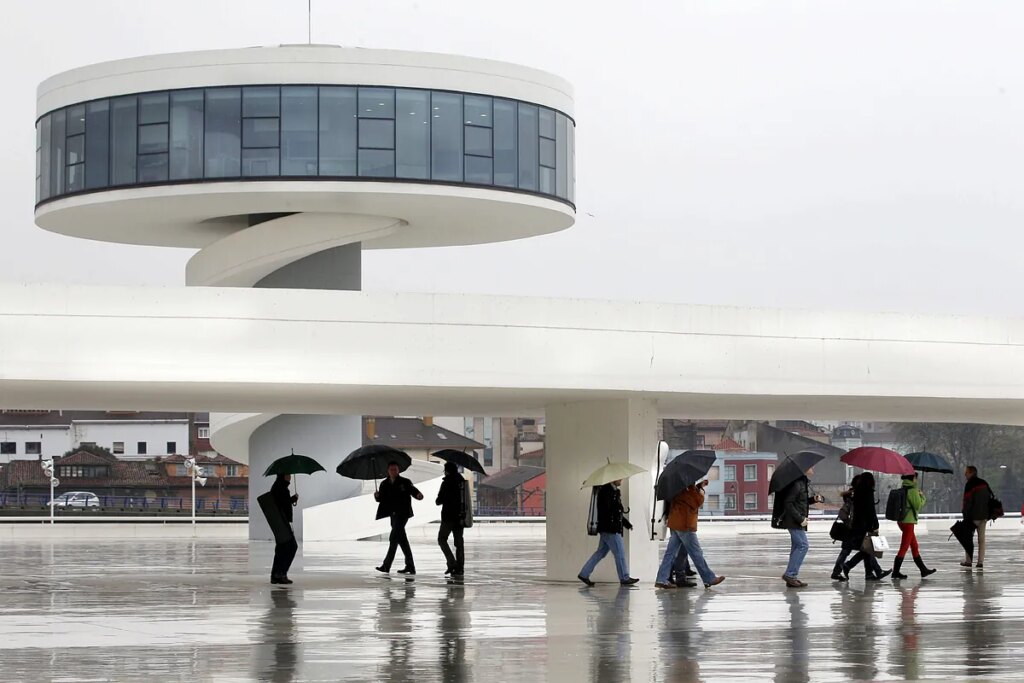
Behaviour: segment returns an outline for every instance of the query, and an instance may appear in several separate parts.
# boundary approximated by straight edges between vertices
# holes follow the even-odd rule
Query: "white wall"
[[[138,442],[147,442],[147,453],[140,457],[148,457],[175,454],[187,454],[189,445],[188,424],[187,420],[157,421],[126,420],[122,421],[83,421],[72,423],[71,447],[75,447],[84,442],[90,442],[111,450],[115,441],[124,443],[124,453],[118,457],[139,457]],[[167,447],[168,442],[174,442],[176,447],[174,453],[169,453]]]
[[[71,448],[70,431],[67,426],[48,426],[0,426],[0,442],[14,442],[16,450],[14,455],[0,454],[0,462],[7,462],[14,459],[22,459],[35,460],[40,459],[39,455],[26,453],[26,442],[40,442],[43,457],[56,457],[62,455]]]

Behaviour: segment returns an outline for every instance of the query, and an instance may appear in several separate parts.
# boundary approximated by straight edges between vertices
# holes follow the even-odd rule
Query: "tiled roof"
[[[158,468],[149,468],[146,461],[118,461],[111,463],[111,476],[107,478],[70,478],[66,477],[61,480],[61,488],[81,489],[123,486],[165,486],[166,478],[162,476]],[[47,487],[49,482],[38,461],[22,460],[12,460],[5,469],[5,487],[28,486]]]
[[[370,438],[367,434],[367,417],[363,417],[363,445],[374,444],[384,444],[401,449],[442,449],[447,448],[476,450],[485,448],[485,445],[437,425],[426,425],[420,418],[375,417],[375,438]]]
[[[79,451],[68,456],[57,459],[57,465],[109,465],[117,462],[116,456],[105,456],[85,451]]]
[[[535,450],[531,451],[520,454],[520,460],[537,460],[545,458],[545,448]]]
[[[480,481],[478,486],[495,488],[505,490],[511,490],[545,473],[545,468],[526,465],[505,468],[498,472]]]
[[[210,464],[225,465],[242,465],[244,464],[221,454],[213,457],[202,455],[195,456],[197,464],[202,465]],[[172,464],[182,464],[189,456],[181,454],[173,454],[166,456],[158,457],[157,461],[163,464],[171,463]]]
[[[726,437],[723,441],[713,446],[713,450],[720,451],[747,451],[747,449],[733,439],[728,437]]]

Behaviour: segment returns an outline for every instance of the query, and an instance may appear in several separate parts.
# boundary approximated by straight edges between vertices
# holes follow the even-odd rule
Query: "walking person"
[[[791,540],[791,548],[788,565],[782,578],[788,586],[798,588],[808,586],[798,578],[798,574],[809,548],[806,530],[809,522],[809,508],[811,504],[822,502],[822,497],[817,495],[811,496],[809,490],[809,480],[813,473],[813,467],[809,467],[801,475],[776,494],[773,510],[773,527],[789,530]]]
[[[464,477],[458,472],[458,466],[453,462],[446,462],[444,468],[445,473],[435,503],[441,506],[441,521],[438,536],[438,543],[447,561],[447,568],[445,573],[454,576],[463,576],[465,564],[464,545],[464,530],[465,512],[463,498]],[[454,537],[455,554],[453,554],[448,542],[449,535]]]
[[[679,587],[685,587],[689,588],[696,587],[696,583],[689,578],[696,576],[697,572],[692,569],[685,548],[681,548],[677,554],[672,569],[669,581]]]
[[[978,476],[978,469],[972,465],[968,465],[965,469],[966,482],[964,492],[962,507],[963,519],[974,524],[978,535],[977,553],[978,559],[976,567],[982,570],[985,556],[986,542],[985,534],[986,526],[989,517],[989,500],[992,496],[990,488],[987,482]],[[973,559],[970,555],[965,555],[965,561],[961,562],[961,566],[971,567]]]
[[[704,489],[709,482],[705,480],[682,491],[673,499],[667,522],[671,535],[657,575],[655,587],[665,589],[676,589],[676,584],[669,582],[669,577],[679,553],[683,552],[691,559],[706,588],[720,584],[725,580],[725,576],[717,576],[706,563],[697,535],[698,513],[704,502]]]
[[[291,524],[293,520],[293,507],[299,500],[298,494],[290,494],[289,486],[291,479],[291,474],[278,474],[271,488],[271,494],[274,502],[283,520],[287,523],[290,534],[287,540],[276,542],[271,572],[271,584],[290,584],[294,582],[288,578],[287,574],[297,552],[298,546],[294,533],[291,529]]]
[[[847,530],[847,536],[850,532],[850,525],[852,521],[853,507],[853,499],[854,491],[858,484],[860,475],[856,475],[852,479],[848,488],[840,494],[843,502],[838,516],[843,522]],[[845,582],[848,580],[842,570],[845,563],[853,549],[846,544],[846,538],[841,543],[841,549],[835,563],[831,576],[832,581]]]
[[[413,516],[412,499],[423,500],[423,495],[410,480],[400,475],[399,463],[392,461],[387,466],[388,478],[383,481],[374,495],[379,504],[376,519],[390,518],[391,528],[388,551],[381,566],[375,568],[384,574],[389,572],[395,557],[397,549],[401,547],[406,565],[397,573],[411,575],[416,575],[415,566],[411,549],[405,527],[409,519]]]
[[[624,515],[625,511],[621,502],[620,479],[599,487],[597,497],[597,529],[600,539],[596,550],[583,566],[577,578],[589,587],[595,585],[590,577],[599,562],[611,551],[614,557],[620,585],[626,586],[635,584],[640,580],[630,577],[623,538],[624,530],[632,530],[632,525]]]
[[[906,498],[905,513],[898,525],[902,533],[900,548],[895,558],[892,573],[893,579],[907,579],[908,575],[902,574],[901,569],[905,556],[909,550],[915,563],[920,570],[922,578],[929,576],[937,571],[925,566],[920,554],[915,528],[918,521],[918,516],[926,501],[926,497],[919,487],[916,473],[902,476],[902,486],[906,491]]]
[[[865,472],[860,475],[853,493],[853,514],[851,524],[851,532],[844,543],[844,547],[856,552],[852,559],[845,563],[842,567],[843,574],[847,579],[852,568],[861,561],[865,561],[866,581],[879,581],[889,575],[892,570],[882,570],[878,564],[873,551],[865,551],[865,543],[870,535],[877,535],[879,524],[875,507],[875,480],[872,472]]]

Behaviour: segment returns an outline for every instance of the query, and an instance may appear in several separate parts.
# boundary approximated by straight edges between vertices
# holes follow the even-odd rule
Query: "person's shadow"
[[[611,682],[628,681],[630,677],[630,641],[628,604],[632,590],[621,585],[613,596],[603,590],[580,590],[581,594],[595,604],[596,612],[589,640],[591,647],[591,669],[589,680],[597,682]]]
[[[897,627],[897,631],[900,637],[900,646],[892,650],[894,662],[898,668],[899,673],[905,680],[919,680],[923,674],[920,658],[919,641],[920,627],[917,622],[916,605],[917,596],[921,588],[921,584],[917,584],[910,588],[900,587],[900,618]]]
[[[448,593],[440,602],[438,607],[439,619],[438,624],[439,656],[442,680],[448,683],[460,683],[471,680],[470,668],[466,660],[466,632],[471,623],[465,602],[465,586],[458,582],[448,582],[447,587]]]
[[[841,600],[833,605],[834,619],[836,624],[834,649],[847,664],[847,673],[852,680],[873,680],[877,677],[878,669],[876,642],[878,629],[875,624],[872,609],[878,583],[867,582],[863,590],[857,590],[844,583],[840,590]]]
[[[808,632],[808,617],[799,591],[789,590],[784,593],[788,607],[790,623],[789,624],[790,648],[782,648],[779,653],[775,668],[775,682],[780,683],[804,683],[810,680],[809,671],[809,656],[810,646]]]
[[[297,604],[287,589],[272,589],[271,594],[272,603],[261,622],[264,646],[270,645],[269,652],[269,659],[262,657],[257,661],[264,661],[258,679],[264,681],[269,681],[273,683],[289,683],[296,678],[298,663],[298,641],[294,614]]]
[[[384,599],[378,603],[377,624],[377,633],[388,641],[388,655],[382,666],[382,680],[399,682],[415,680],[416,672],[410,671],[409,665],[414,636],[411,620],[412,612],[412,602],[415,597],[416,586],[414,582],[396,583],[397,587],[388,586],[384,592]]]
[[[986,576],[981,572],[965,572],[963,583],[963,615],[962,624],[964,639],[966,646],[966,669],[962,675],[972,677],[976,676],[997,677],[1000,671],[998,660],[993,657],[992,653],[998,651],[1004,641],[1003,625],[997,616],[1000,610],[999,591],[995,584],[986,582]]]

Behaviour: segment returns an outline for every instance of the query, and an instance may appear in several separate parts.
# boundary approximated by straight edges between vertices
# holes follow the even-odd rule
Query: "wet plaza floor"
[[[704,539],[709,565],[729,578],[717,588],[656,591],[649,575],[635,588],[554,584],[544,581],[545,550],[541,537],[501,538],[468,546],[468,575],[459,583],[446,582],[438,548],[422,542],[414,546],[420,575],[411,580],[374,573],[385,546],[376,542],[312,544],[302,549],[291,574],[295,585],[276,588],[265,581],[273,546],[241,540],[3,540],[0,558],[0,681],[488,681],[687,681],[1024,680],[1024,554],[1020,535],[991,533],[985,570],[961,570],[955,547],[937,534],[922,538],[922,554],[941,571],[923,583],[910,564],[910,580],[865,585],[862,572],[854,572],[850,584],[835,584],[827,578],[835,552],[826,537],[815,537],[801,577],[811,586],[787,590],[780,579],[789,538],[776,534]]]

